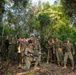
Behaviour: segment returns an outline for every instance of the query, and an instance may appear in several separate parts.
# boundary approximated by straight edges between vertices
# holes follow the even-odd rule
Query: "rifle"
[[[40,57],[32,52],[28,52],[28,55],[29,53],[32,58],[35,58]],[[32,53],[32,57],[31,55]]]

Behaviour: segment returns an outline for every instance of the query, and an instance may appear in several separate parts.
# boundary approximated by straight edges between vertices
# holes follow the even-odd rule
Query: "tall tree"
[[[10,32],[8,33],[11,34],[13,34],[15,37],[16,35],[16,37],[21,35],[22,37],[24,33],[25,28],[26,30],[25,26],[26,24],[25,23],[26,19],[25,15],[26,17],[26,10],[27,2],[28,4],[29,0],[17,0],[19,1],[15,0],[6,0],[6,5],[7,9],[6,7],[6,13],[5,13],[7,18],[6,18],[5,22],[5,26],[7,21],[7,23],[9,28],[8,28]],[[23,32],[23,34],[20,33]],[[21,30],[21,31],[20,32],[20,30]],[[12,32],[13,32],[14,33],[12,33]],[[10,36],[11,36],[12,35],[10,35]]]
[[[75,23],[76,25],[76,0],[61,0],[61,1],[63,5],[65,10],[65,14],[68,14],[70,18],[70,21],[72,21],[72,26],[74,24],[76,27]]]
[[[4,8],[5,2],[5,0],[1,0],[0,3],[0,24],[1,26],[3,15],[3,14],[5,10],[5,6]]]

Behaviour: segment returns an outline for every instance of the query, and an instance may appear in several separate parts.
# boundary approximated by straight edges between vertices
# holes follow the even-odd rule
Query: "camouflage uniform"
[[[51,42],[52,42],[51,48],[52,58],[52,62],[54,62],[55,64],[56,60],[56,55],[55,44],[53,37]]]
[[[51,51],[50,53],[50,44],[49,46],[48,41],[45,46],[48,51],[47,59],[47,63],[49,63],[49,60],[51,56],[50,55]]]
[[[6,38],[3,43],[1,48],[2,52],[2,56],[5,61],[8,57],[8,51],[9,53],[8,49],[9,45],[9,40],[7,35]]]
[[[26,70],[30,69],[31,63],[32,59],[31,61],[33,55],[32,55],[34,52],[31,47],[31,44],[29,47],[25,49],[25,65],[21,67],[22,69]],[[30,53],[31,53],[31,54],[30,55]]]
[[[21,66],[24,62],[24,51],[26,48],[26,42],[20,41],[18,41],[18,58],[19,66]]]
[[[39,65],[37,64],[41,65],[41,46],[38,40],[37,39],[33,40],[35,41],[34,46],[34,52],[38,57],[36,59],[35,66]]]
[[[17,55],[19,66],[21,66],[21,54],[20,45],[20,41],[18,40],[17,44],[18,48],[17,46],[18,53],[18,57]]]
[[[69,42],[70,43],[65,43],[65,47],[64,45],[65,49],[64,60],[64,68],[66,68],[67,61],[68,57],[71,61],[72,65],[72,69],[74,69],[74,62],[73,55],[75,52],[72,44]]]
[[[10,44],[8,48],[9,52],[8,56],[11,60],[15,60],[14,59],[16,55],[16,43],[13,39],[11,42],[8,43]]]
[[[30,44],[34,45],[35,36],[34,38],[34,36],[30,36],[29,41],[28,39],[28,44]]]
[[[56,55],[57,59],[58,66],[60,66],[60,63],[62,63],[63,57],[62,44],[63,43],[59,40],[55,42]]]

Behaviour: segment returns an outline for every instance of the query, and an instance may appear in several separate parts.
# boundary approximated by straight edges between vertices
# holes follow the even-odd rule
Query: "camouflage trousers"
[[[25,61],[25,65],[21,67],[23,68],[21,69],[28,70],[29,70],[31,65],[30,57],[26,57]]]
[[[37,64],[41,65],[41,55],[38,55],[40,56],[36,58],[35,66],[39,65]]]
[[[61,52],[57,51],[56,54],[57,60],[58,62],[62,62],[63,60],[63,52]]]
[[[66,66],[67,62],[68,57],[71,61],[72,67],[74,67],[74,61],[73,56],[71,52],[65,52],[64,57],[64,66]]]
[[[48,64],[51,59],[52,61],[52,54],[50,49],[48,49],[47,61]]]

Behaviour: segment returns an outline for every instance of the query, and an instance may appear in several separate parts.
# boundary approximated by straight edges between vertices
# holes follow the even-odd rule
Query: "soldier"
[[[9,39],[8,35],[7,35],[2,45],[2,54],[5,61],[8,57],[8,54],[9,50],[8,52],[9,43]]]
[[[63,55],[62,46],[63,46],[61,41],[57,38],[56,37],[55,47],[56,51],[57,63],[59,67],[60,65],[61,63],[62,65]]]
[[[21,66],[24,62],[24,51],[26,47],[26,43],[25,39],[23,39],[19,38],[18,41],[18,54],[19,60],[18,58],[19,62],[19,66],[17,67],[21,67]]]
[[[67,61],[68,57],[71,61],[72,67],[73,70],[74,68],[74,61],[73,56],[75,53],[73,46],[72,42],[71,44],[68,38],[65,44],[64,43],[65,47],[64,45],[65,49],[64,60],[64,67],[62,68],[68,68],[66,67]]]
[[[41,46],[37,38],[36,40],[35,38],[34,43],[34,53],[39,57],[36,58],[35,67],[36,68],[39,63],[39,66],[41,66]]]
[[[33,47],[34,46],[30,45],[26,47],[28,48],[25,49],[25,65],[21,67],[23,70],[29,70],[31,65],[32,57],[34,53],[33,48]]]
[[[19,37],[17,41],[17,45],[18,55],[18,68],[22,67],[21,66],[21,46],[20,41],[21,43],[21,37]]]
[[[52,44],[51,47],[52,58],[52,62],[54,62],[55,64],[56,60],[56,55],[55,44],[54,38],[52,38],[51,41]]]
[[[6,46],[5,46],[8,51],[9,43],[9,38],[7,34],[4,44],[5,43]]]
[[[16,43],[14,37],[12,37],[10,42],[9,43],[9,47],[8,48],[9,52],[8,57],[13,61],[15,57],[16,53]]]
[[[22,65],[24,62],[24,51],[26,48],[26,43],[27,45],[25,38],[23,38],[22,41],[20,41],[21,46],[20,44],[21,56],[21,60],[22,58],[21,63]]]
[[[51,56],[50,55],[50,43],[49,45],[50,40],[48,40],[45,46],[48,51],[47,59],[47,63],[49,63],[49,60]]]

